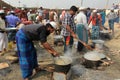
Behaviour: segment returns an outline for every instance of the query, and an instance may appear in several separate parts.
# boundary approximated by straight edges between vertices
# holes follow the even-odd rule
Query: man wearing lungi
[[[90,24],[92,20],[92,28],[91,39],[93,40],[101,38],[99,36],[100,27],[102,24],[102,19],[100,15],[98,13],[97,15],[97,10],[93,10],[92,16],[91,14],[89,21],[88,20],[88,24]]]
[[[38,65],[37,59],[36,50],[34,46],[32,41],[40,40],[41,43],[46,50],[54,56],[58,56],[58,53],[51,47],[47,41],[47,37],[50,33],[55,32],[53,31],[57,28],[57,24],[55,22],[52,22],[48,23],[46,25],[36,24],[27,25],[22,28],[17,32],[16,36],[16,40],[18,52],[19,61],[21,70],[22,72],[22,76],[24,79],[25,80],[29,80],[29,78],[32,74],[34,68],[36,71],[39,70]]]
[[[107,14],[108,21],[109,25],[109,30],[112,31],[112,36],[114,36],[114,21],[117,16],[118,15],[114,12],[113,8],[110,12],[110,13]]]
[[[77,34],[79,39],[86,43],[88,43],[88,32],[89,30],[87,22],[87,16],[85,14],[85,10],[87,10],[83,7],[80,7],[79,11],[80,9],[80,12],[76,15],[75,19],[76,17],[76,34]],[[80,42],[78,42],[77,50],[78,52],[82,51],[83,47],[84,47],[82,43]]]

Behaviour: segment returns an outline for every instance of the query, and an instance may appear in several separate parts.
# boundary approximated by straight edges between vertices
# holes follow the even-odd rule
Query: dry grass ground
[[[84,68],[84,72],[80,77],[76,77],[72,80],[115,80],[120,79],[120,53],[118,53],[116,52],[120,50],[120,28],[118,28],[118,25],[115,25],[115,37],[113,39],[105,41],[105,46],[106,48],[104,49],[104,53],[110,57],[114,63],[107,67],[106,67],[104,71],[95,70],[89,69]],[[0,80],[22,80],[19,65],[18,63],[10,64],[10,61],[5,59],[5,57],[11,55],[15,54],[15,52],[13,51],[11,52],[9,52],[4,55],[5,56],[0,56],[0,62],[8,62],[10,65],[10,67],[6,69],[0,70]],[[44,60],[42,61],[47,61],[47,59],[51,60],[52,61],[53,59],[51,55],[46,52],[43,48],[39,48],[37,49],[38,53],[38,59],[39,61]],[[41,71],[43,72],[39,72],[32,80],[50,80],[51,78],[51,73],[46,71]],[[60,52],[63,52],[63,47],[58,47],[54,46],[55,49]],[[53,39],[52,40],[50,36],[49,38],[48,38],[51,45],[52,45]],[[107,27],[107,24],[106,25]]]

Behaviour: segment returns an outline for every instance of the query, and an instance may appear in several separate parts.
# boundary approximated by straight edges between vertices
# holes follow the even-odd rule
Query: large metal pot
[[[85,56],[83,56],[85,60],[84,63],[85,67],[88,68],[97,68],[97,65],[98,67],[101,63],[101,59],[105,58],[106,56],[102,53],[100,53],[96,51],[90,51],[92,52],[87,52],[87,53],[83,55]]]
[[[63,37],[60,35],[55,35],[54,38],[54,43],[55,45],[59,45],[59,44],[63,45]]]
[[[104,41],[102,40],[92,40],[93,43],[97,49],[103,49]]]
[[[55,58],[55,72],[61,72],[67,74],[71,67],[72,59],[69,57],[64,56],[60,56],[60,57]]]
[[[99,53],[98,51],[93,51],[89,52],[88,51],[85,55],[84,53],[84,58],[88,60],[94,61],[98,61],[106,57],[103,53]]]
[[[63,37],[60,35],[55,35],[54,38],[56,40],[61,40]]]

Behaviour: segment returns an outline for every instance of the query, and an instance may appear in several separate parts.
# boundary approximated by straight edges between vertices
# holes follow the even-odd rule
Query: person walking
[[[113,8],[110,12],[110,13],[107,14],[108,21],[109,27],[109,31],[111,32],[112,30],[112,36],[114,36],[114,21],[117,16],[118,15],[114,12]]]

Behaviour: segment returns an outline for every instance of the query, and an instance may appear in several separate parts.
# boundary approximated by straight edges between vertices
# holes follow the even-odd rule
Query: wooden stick
[[[90,47],[92,46],[87,45],[85,42],[84,42],[77,38],[77,40],[83,44],[87,49],[92,50],[94,49]]]

